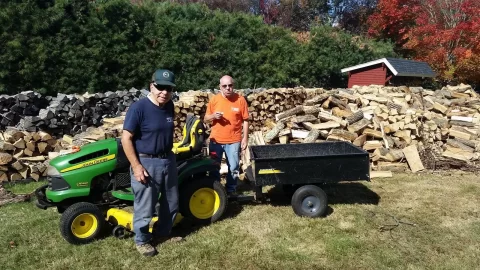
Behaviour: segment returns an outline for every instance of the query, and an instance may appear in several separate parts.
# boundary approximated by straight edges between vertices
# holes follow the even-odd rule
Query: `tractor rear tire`
[[[60,230],[63,237],[69,243],[77,245],[89,243],[98,237],[102,231],[105,223],[103,214],[99,208],[93,204],[85,202],[79,202],[81,203],[76,203],[67,208],[63,214],[60,221]]]
[[[313,185],[304,185],[296,190],[292,197],[291,204],[294,211],[296,215],[310,217],[314,218],[324,216],[327,210],[327,195],[322,189],[317,186]]]
[[[204,177],[191,180],[183,184],[181,188],[179,201],[180,205],[180,213],[185,217],[189,218],[196,224],[206,225],[215,222],[221,218],[226,209],[228,201],[227,195],[225,190],[221,183],[211,176],[204,176]]]

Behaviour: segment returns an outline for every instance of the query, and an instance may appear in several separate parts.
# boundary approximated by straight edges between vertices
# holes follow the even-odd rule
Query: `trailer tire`
[[[306,185],[301,187],[296,190],[292,197],[291,204],[294,211],[296,215],[301,216],[310,217],[314,218],[324,216],[326,212],[327,208],[327,195],[322,189],[317,186],[313,185]]]
[[[183,216],[190,218],[194,223],[203,225],[215,222],[221,218],[226,209],[228,201],[227,195],[225,190],[221,183],[211,176],[205,176],[199,179],[194,179],[183,184],[180,190],[180,196],[179,200],[180,212]]]

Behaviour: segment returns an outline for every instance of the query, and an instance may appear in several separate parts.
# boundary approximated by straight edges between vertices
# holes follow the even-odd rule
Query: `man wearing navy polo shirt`
[[[170,70],[160,69],[153,74],[151,83],[149,84],[150,92],[148,96],[133,103],[128,110],[125,118],[122,137],[121,141],[126,155],[131,165],[130,170],[132,190],[134,194],[134,207],[133,226],[135,234],[135,242],[137,250],[144,256],[154,256],[157,252],[151,241],[162,242],[168,240],[179,241],[181,237],[169,238],[170,232],[178,211],[178,186],[175,156],[172,151],[174,127],[174,105],[171,100],[174,83],[174,75]],[[153,237],[149,231],[149,224],[153,216],[158,199],[161,192],[159,215],[159,221],[153,231]]]

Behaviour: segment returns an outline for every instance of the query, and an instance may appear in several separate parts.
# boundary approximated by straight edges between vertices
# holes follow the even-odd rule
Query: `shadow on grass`
[[[186,237],[191,234],[201,229],[202,227],[209,226],[209,224],[201,225],[196,224],[191,220],[187,218],[183,218],[172,230],[172,236],[177,236]],[[227,208],[222,216],[217,222],[220,221],[231,218],[233,218],[243,211],[243,206],[236,202],[228,202]]]

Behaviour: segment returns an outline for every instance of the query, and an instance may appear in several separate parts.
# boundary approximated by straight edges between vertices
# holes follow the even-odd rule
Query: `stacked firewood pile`
[[[18,94],[12,96],[2,95],[0,97],[0,129],[3,130],[8,126],[13,126],[20,122],[21,118],[22,120],[24,116],[37,116],[41,108],[45,108],[48,104],[52,97],[44,97],[40,94],[32,91],[25,91]]]
[[[307,91],[302,88],[291,88],[287,89],[283,88],[273,89],[251,94],[247,96],[247,102],[249,103],[250,125],[250,131],[257,131],[264,127],[266,122],[269,123],[275,119],[275,115],[288,110],[302,105],[307,97]],[[323,89],[319,89],[312,92],[322,93]],[[310,94],[312,91],[308,91]]]
[[[423,163],[430,168],[432,163],[423,158],[423,162],[418,152],[427,149],[431,149],[433,162],[449,159],[472,163],[480,158],[479,145],[480,99],[469,85],[461,85],[457,87],[445,87],[437,92],[416,87],[355,87],[351,89],[339,89],[317,94],[300,105],[275,115],[275,119],[265,119],[266,127],[253,133],[254,143],[298,143],[343,140],[350,142],[370,152],[374,168],[383,171],[401,171],[409,169],[415,172],[424,169]]]
[[[5,131],[0,133],[0,182],[7,181],[14,181],[27,178],[31,178],[38,180],[41,176],[45,176],[46,174],[48,156],[50,151],[59,151],[61,147],[60,143],[49,134],[45,132],[31,132],[21,131],[10,128]]]
[[[249,105],[250,121],[250,144],[301,143],[331,141],[349,141],[369,152],[374,170],[385,172],[410,170],[414,172],[424,169],[475,168],[480,156],[480,99],[469,85],[461,85],[454,87],[448,86],[436,91],[415,87],[391,87],[375,86],[328,90],[296,88],[292,89],[272,89],[261,91],[239,92],[245,96]],[[50,106],[38,110],[38,116],[27,116],[21,119],[20,125],[31,123],[35,130],[9,128],[0,135],[0,181],[13,181],[29,177],[37,179],[46,173],[46,161],[74,147],[103,139],[120,137],[122,130],[125,111],[130,104],[145,94],[141,90],[121,91],[91,95],[60,95],[50,100]],[[188,114],[193,114],[203,119],[209,99],[215,93],[206,91],[190,91],[181,94],[179,100],[175,102],[175,142],[183,138],[182,130]],[[59,127],[64,133],[38,131],[42,126],[45,129]],[[29,92],[13,101],[25,100],[29,95],[32,100],[40,101]]]
[[[97,127],[103,124],[102,119],[119,115],[127,109],[133,102],[146,95],[145,91],[134,89],[127,91],[119,91],[93,94],[75,95],[71,95],[59,94],[55,97],[48,97],[44,98],[49,102],[37,103],[34,95],[18,95],[11,111],[7,113],[3,114],[3,119],[12,119],[12,121],[5,120],[6,126],[11,126],[15,123],[17,128],[23,130],[33,132],[40,130],[48,132],[52,135],[59,136],[66,134],[71,135],[86,131],[88,127]],[[22,113],[14,114],[15,110],[19,110],[25,106]],[[29,114],[24,113],[29,108]],[[3,111],[8,107],[1,107]]]

